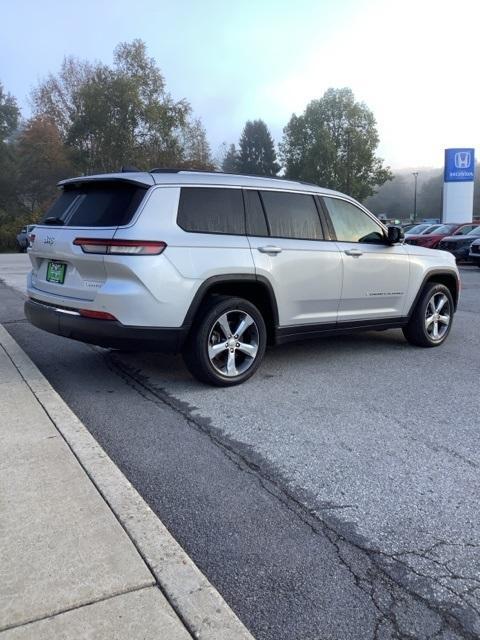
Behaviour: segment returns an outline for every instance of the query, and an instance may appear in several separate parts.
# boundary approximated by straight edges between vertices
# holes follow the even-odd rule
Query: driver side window
[[[385,236],[381,227],[377,224],[366,214],[356,206],[346,201],[335,198],[324,197],[323,199],[329,213],[336,236],[338,241],[349,242],[362,243],[385,244]]]

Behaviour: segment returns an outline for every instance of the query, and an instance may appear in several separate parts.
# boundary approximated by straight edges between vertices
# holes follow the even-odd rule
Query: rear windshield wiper
[[[62,226],[65,224],[63,220],[57,217],[49,217],[44,220],[43,224],[48,225],[55,225]]]

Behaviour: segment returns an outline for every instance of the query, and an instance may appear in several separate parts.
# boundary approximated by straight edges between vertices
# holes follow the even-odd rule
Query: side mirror
[[[404,241],[404,232],[402,227],[398,226],[391,225],[387,227],[388,231],[388,235],[387,236],[388,244],[392,245],[400,243]]]

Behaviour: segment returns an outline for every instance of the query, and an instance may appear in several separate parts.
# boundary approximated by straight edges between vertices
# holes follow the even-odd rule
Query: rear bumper
[[[143,350],[156,351],[164,353],[176,353],[181,350],[188,331],[187,327],[173,328],[126,326],[117,321],[86,318],[76,314],[74,309],[60,309],[54,306],[30,299],[27,299],[24,308],[25,314],[30,323],[39,328],[51,333],[83,342],[109,348],[128,350]]]

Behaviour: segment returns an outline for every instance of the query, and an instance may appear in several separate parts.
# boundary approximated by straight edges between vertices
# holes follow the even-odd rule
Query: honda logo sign
[[[474,158],[474,149],[469,148],[465,149],[445,149],[445,158],[444,181],[447,182],[469,182],[474,180],[474,169],[475,165]]]
[[[471,153],[468,151],[460,151],[455,153],[454,159],[455,167],[458,169],[466,169],[470,168],[471,160]]]

